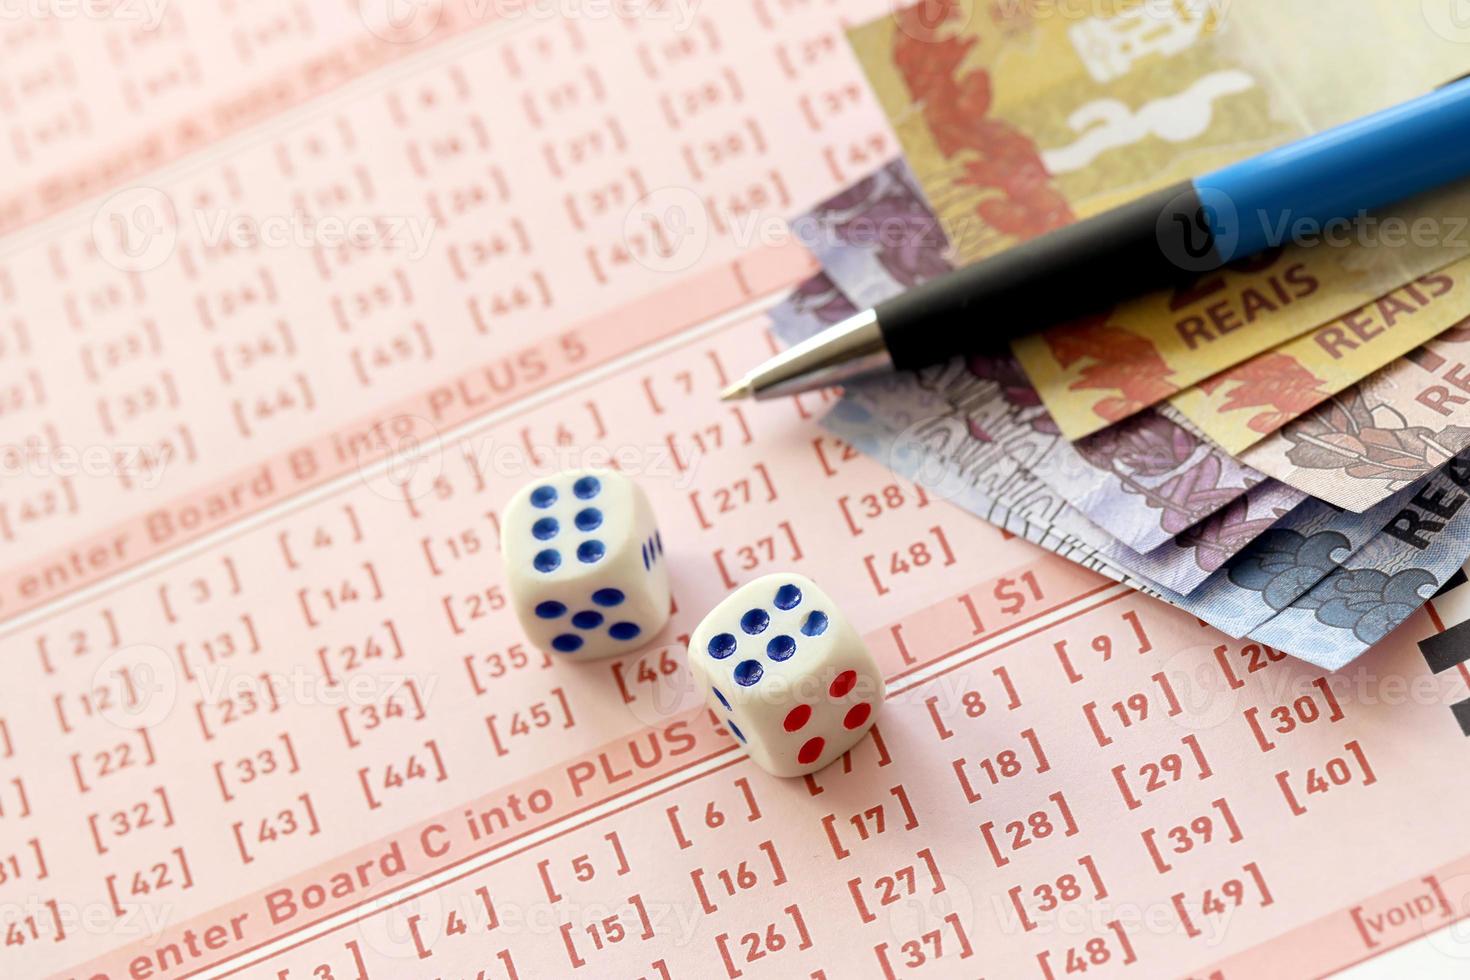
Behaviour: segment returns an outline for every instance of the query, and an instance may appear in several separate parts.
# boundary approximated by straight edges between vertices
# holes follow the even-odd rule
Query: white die
[[[760,767],[778,776],[796,776],[821,769],[859,741],[870,728],[884,695],[884,683],[873,655],[830,597],[807,577],[789,573],[767,575],[734,591],[706,615],[691,635],[688,656],[689,667],[712,709]]]
[[[670,587],[663,547],[650,502],[641,488],[617,471],[582,469],[565,471],[524,486],[505,507],[501,523],[502,549],[513,607],[528,639],[540,650],[594,660],[642,648],[666,623],[670,614]]]

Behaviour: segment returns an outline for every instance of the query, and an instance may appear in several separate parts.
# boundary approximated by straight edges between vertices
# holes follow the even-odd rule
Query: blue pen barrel
[[[1467,79],[1415,100],[1346,124],[1202,176],[1194,181],[1214,232],[1221,261],[1244,257],[1291,241],[1299,227],[1316,236],[1329,221],[1348,219],[1470,176],[1470,83]]]
[[[1470,81],[1466,79],[1404,104],[1152,194],[1047,233],[907,291],[875,308],[885,344],[895,366],[904,370],[939,363],[956,354],[1001,352],[1016,337],[1098,313],[1151,290],[1177,288],[1194,276],[1270,248],[1310,237],[1332,244],[1359,239],[1350,224],[1358,215],[1470,177]],[[1464,229],[1445,225],[1446,236]],[[1420,230],[1406,227],[1412,241]]]

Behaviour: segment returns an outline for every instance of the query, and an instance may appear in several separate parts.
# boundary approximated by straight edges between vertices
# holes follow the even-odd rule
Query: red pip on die
[[[712,711],[762,768],[778,776],[796,776],[819,770],[843,754],[867,733],[884,698],[884,683],[876,662],[859,635],[828,595],[806,576],[777,572],[738,588],[708,613],[691,635],[687,662]]]

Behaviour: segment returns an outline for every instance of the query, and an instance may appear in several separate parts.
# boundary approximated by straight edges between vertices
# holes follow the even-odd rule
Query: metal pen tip
[[[747,398],[762,401],[838,385],[872,372],[893,369],[893,360],[888,351],[876,311],[869,309],[843,320],[779,353],[754,369],[722,392],[721,400],[726,402]]]
[[[724,389],[720,396],[721,401],[734,401],[744,399],[751,395],[752,387],[749,379],[745,378]]]

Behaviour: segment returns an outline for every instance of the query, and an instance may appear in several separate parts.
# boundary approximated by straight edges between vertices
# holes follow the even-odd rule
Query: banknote
[[[919,386],[937,391],[969,419],[975,438],[993,442],[1067,496],[1074,506],[1130,548],[1144,553],[1160,547],[1245,496],[1254,486],[1273,482],[1182,426],[1149,410],[1074,443],[1065,439],[1016,364],[1008,358],[971,358],[919,374]],[[1277,485],[1273,499],[1299,502],[1303,494]]]
[[[1463,72],[1463,49],[1430,30],[1417,5],[1390,0],[1364,0],[1349,17],[1319,0],[1258,0],[1100,5],[1096,16],[1057,16],[1053,5],[965,0],[934,0],[854,30],[849,37],[919,181],[938,214],[959,262],[970,262],[1120,202],[1423,92]],[[1252,260],[1021,341],[1014,350],[1064,435],[1075,439],[1116,422],[1470,253],[1464,226],[1447,220],[1470,214],[1470,188],[1457,188],[1414,201],[1318,238],[1299,227],[1269,230],[1284,246]],[[1418,56],[1394,78],[1378,57],[1386,34],[1412,45]],[[1291,37],[1333,37],[1332,45],[1300,45]]]
[[[1251,358],[1172,397],[1169,403],[1199,428],[1214,444],[1237,454],[1378,369],[1464,321],[1470,314],[1470,260],[1464,260],[1404,285],[1365,306],[1271,350]]]
[[[1407,490],[1362,513],[1341,510],[1319,500],[1309,499],[1249,544],[1188,596],[1160,596],[1232,636],[1243,637],[1288,607],[1332,571],[1359,553],[1367,544],[1375,539],[1408,499]],[[1310,650],[1290,649],[1291,653],[1315,663]]]
[[[1299,491],[1273,480],[1266,480],[1252,488],[1231,503],[1140,558],[1133,566],[1160,584],[1182,594],[1191,594],[1214,573],[1310,499]]]
[[[1041,481],[1013,481],[1012,491],[1003,500],[994,495],[993,489],[960,479],[946,461],[946,449],[967,443],[962,425],[933,418],[899,432],[886,427],[882,418],[871,415],[859,402],[843,399],[824,418],[821,425],[833,435],[889,467],[893,471],[993,525],[1025,539],[1089,569],[1148,594],[1161,595],[1159,587],[1126,569],[1112,554],[1106,534],[1091,524]]]
[[[1074,507],[1132,551],[1142,554],[1163,548],[1177,536],[1237,501],[1266,478],[1182,425],[1149,409],[1074,444],[1064,437],[1015,361],[1002,356],[965,358],[919,374],[919,387],[958,407],[968,420],[975,439],[994,443],[1033,474],[1063,493]],[[894,162],[797,218],[794,222],[806,241],[815,242],[825,278],[856,303],[874,305],[949,270],[945,240],[935,216],[900,160]],[[915,401],[914,392],[904,392],[869,407],[890,419]],[[1257,513],[1268,498],[1274,507],[1299,494],[1277,486],[1270,494],[1257,495]],[[1191,568],[1190,574],[1206,574],[1219,565],[1219,560]],[[866,386],[855,390],[855,398],[882,390]],[[1244,545],[1235,532],[1216,539]],[[1238,533],[1255,524],[1237,522],[1233,526]],[[1214,556],[1217,549],[1206,547],[1198,555]]]
[[[1385,637],[1435,594],[1470,557],[1470,507],[1465,506],[1470,488],[1470,453],[1456,457],[1426,480],[1373,540],[1293,601],[1291,605],[1248,634],[1252,639],[1289,652],[1310,649],[1312,662],[1332,670],[1348,662]],[[1248,564],[1232,568],[1232,583],[1253,590],[1265,581],[1264,571]]]
[[[1301,493],[1269,479],[1247,490],[1237,500],[1146,552],[1129,546],[1080,510],[1070,491],[1031,469],[1025,460],[994,440],[976,437],[973,420],[947,399],[937,399],[921,373],[850,385],[841,404],[844,412],[854,419],[882,427],[901,436],[901,443],[929,447],[930,466],[943,479],[930,491],[946,497],[949,490],[972,492],[1033,522],[1057,526],[1140,579],[1182,594],[1194,590],[1225,562],[1305,499]]]
[[[1242,457],[1248,464],[1307,493],[1347,509],[1362,511],[1424,476],[1470,446],[1470,326],[1462,326],[1445,333],[1325,403],[1246,451]]]
[[[1161,586],[1130,567],[1100,530],[1039,481],[982,481],[958,473],[949,458],[951,448],[966,445],[964,427],[955,420],[932,419],[902,432],[891,430],[862,404],[845,398],[822,421],[828,431],[938,495],[995,525],[1103,575],[1179,607],[1229,635],[1241,637],[1267,623],[1361,551],[1405,505],[1409,490],[1363,514],[1341,511],[1314,499],[1299,505],[1187,595]],[[1340,656],[1336,645],[1319,649],[1308,635],[1282,639],[1277,648],[1326,667]]]
[[[854,305],[863,308],[874,306],[906,289],[953,270],[946,256],[949,243],[905,161],[898,157],[866,177],[793,220],[794,231],[800,241],[806,242],[827,276],[841,288]]]
[[[823,423],[835,434],[988,521],[1099,573],[1176,605],[1229,634],[1239,636],[1262,626],[1361,550],[1401,507],[1413,488],[1363,514],[1340,511],[1320,501],[1284,496],[1272,501],[1273,488],[1286,490],[1271,481],[1156,551],[1144,555],[1127,548],[1072,507],[1063,493],[1031,474],[1009,454],[996,455],[995,447],[975,438],[972,421],[914,376],[897,375],[855,385]],[[849,314],[853,305],[828,275],[818,273],[772,312],[773,328],[786,343],[794,342]],[[1280,647],[1316,663],[1316,648],[1293,642]],[[1183,563],[1169,551],[1194,554]],[[963,363],[935,371],[969,370]]]
[[[944,499],[997,526],[1057,552],[1079,564],[1150,594],[1161,594],[1157,584],[1123,566],[1124,549],[1069,505],[1063,496],[993,448],[979,445],[991,455],[975,457],[976,444],[969,436],[966,424],[953,413],[926,416],[900,426],[891,424],[887,414],[900,399],[882,401],[885,414],[870,413],[865,402],[849,393],[824,418],[822,424],[829,432],[908,479],[925,487],[931,496]],[[911,413],[899,410],[899,422]]]
[[[923,388],[911,374],[855,382],[823,423],[830,432],[903,475],[925,482],[932,489],[953,490],[957,503],[998,526],[1137,588],[1150,589],[1152,584],[1130,574],[1103,553],[1114,549],[1107,536],[1070,509],[1061,495],[1022,472],[1007,458],[1001,462],[1017,490],[1010,498],[1019,506],[1003,508],[973,484],[967,485],[956,470],[945,470],[946,457],[938,451],[913,451],[926,443],[918,437],[925,432],[947,433],[955,438],[939,440],[961,448],[971,445],[968,425],[954,417],[954,408],[937,393]],[[824,270],[804,281],[769,312],[772,331],[783,344],[792,346],[851,314],[855,307]],[[897,448],[896,434],[909,429],[916,433],[902,442],[903,450]],[[1078,533],[1070,534],[1057,525],[1058,520]]]
[[[771,330],[784,345],[790,346],[858,312],[857,307],[833,282],[825,272],[818,272],[803,282],[768,312]]]

